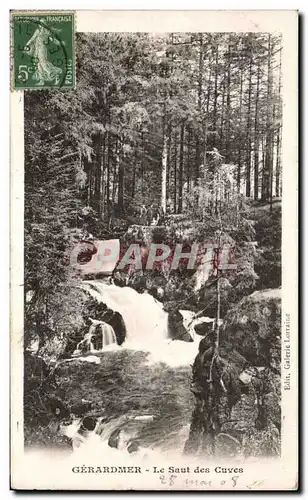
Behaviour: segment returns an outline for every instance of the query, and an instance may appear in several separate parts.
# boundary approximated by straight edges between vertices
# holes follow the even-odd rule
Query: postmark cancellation
[[[40,89],[45,88],[53,89],[57,88],[70,89],[75,89],[75,16],[74,12],[59,11],[55,12],[43,11],[11,11],[11,84],[12,90]]]

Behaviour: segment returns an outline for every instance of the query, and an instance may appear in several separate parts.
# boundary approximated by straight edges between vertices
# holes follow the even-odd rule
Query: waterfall
[[[80,352],[81,351],[82,351],[84,347],[86,352],[94,352],[94,346],[92,340],[96,327],[97,326],[92,324],[89,329],[89,330],[84,336],[83,340],[77,344],[76,351]]]
[[[102,334],[102,349],[108,345],[117,344],[117,341],[116,336],[114,330],[111,325],[108,324],[104,322],[103,322],[98,326],[101,330]]]
[[[124,321],[126,329],[126,339],[120,348],[143,351],[148,353],[147,362],[152,363],[162,362],[172,366],[182,366],[192,364],[198,351],[199,343],[202,337],[194,335],[194,342],[187,342],[179,340],[171,340],[168,336],[168,313],[164,311],[162,303],[146,292],[140,293],[129,287],[120,287],[116,285],[107,283],[101,280],[93,280],[89,281],[83,281],[81,287],[99,302],[104,303],[107,307],[121,315]],[[97,324],[102,323],[92,319],[91,321]],[[104,343],[107,338],[111,337],[104,337]]]
[[[95,353],[103,351],[107,346],[117,345],[116,335],[112,326],[108,324],[103,321],[99,321],[89,318],[92,323],[90,326],[89,330],[84,336],[83,340],[78,343],[74,354],[79,354],[80,352],[84,352]],[[101,333],[99,337],[97,333],[97,329],[99,329]]]
[[[93,298],[107,305],[107,307],[121,314],[125,323],[127,332],[127,340],[144,345],[146,341],[148,345],[153,342],[157,342],[168,337],[168,314],[164,311],[161,303],[147,293],[140,294],[135,290],[129,287],[121,287],[97,280],[91,281],[84,281],[82,285],[83,289],[90,293]]]

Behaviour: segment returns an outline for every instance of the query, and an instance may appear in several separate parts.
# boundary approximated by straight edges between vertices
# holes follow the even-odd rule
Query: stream
[[[100,394],[100,398],[107,407],[97,417],[95,430],[91,430],[80,440],[79,431],[82,419],[76,418],[67,425],[61,426],[61,433],[71,438],[75,454],[84,449],[109,449],[108,440],[113,431],[118,428],[128,428],[129,436],[141,436],[142,448],[146,455],[154,449],[160,452],[170,450],[181,453],[188,434],[191,411],[191,394],[189,389],[191,370],[202,337],[195,333],[193,325],[205,321],[211,322],[211,318],[200,318],[194,320],[192,311],[181,310],[184,325],[193,341],[171,340],[168,329],[168,314],[163,308],[163,304],[146,292],[140,293],[128,286],[120,287],[103,279],[82,281],[81,288],[97,301],[122,316],[126,330],[125,339],[121,346],[117,344],[114,330],[109,324],[91,317],[91,324],[83,339],[76,347],[73,357],[69,361],[85,361],[83,372],[88,373],[97,370],[104,375],[117,367],[124,377],[124,386],[116,382],[110,395],[109,390],[109,378]],[[80,376],[80,383],[75,381],[71,391],[78,393],[85,381]],[[90,399],[98,398],[96,387],[91,387],[87,390]],[[83,345],[87,348],[86,356],[80,350]],[[89,363],[97,364],[97,368],[90,369]],[[71,372],[78,369],[69,363]],[[81,442],[80,451],[77,443]]]
[[[212,321],[210,318],[200,318],[193,323],[191,311],[180,311],[183,317],[183,323],[190,332],[193,342],[188,342],[170,339],[168,335],[168,314],[163,308],[163,304],[146,292],[140,293],[128,286],[122,287],[108,283],[103,280],[95,280],[91,281],[83,281],[81,287],[86,291],[96,300],[105,304],[109,308],[122,316],[126,327],[126,339],[120,348],[115,342],[106,346],[105,350],[127,349],[148,352],[148,363],[157,363],[161,362],[173,367],[191,365],[198,351],[199,343],[202,337],[194,333],[193,325],[204,320]]]

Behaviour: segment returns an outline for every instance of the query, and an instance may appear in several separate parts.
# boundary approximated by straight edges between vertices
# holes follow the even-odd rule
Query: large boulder
[[[179,310],[174,309],[169,311],[168,318],[168,327],[169,337],[175,340],[179,340],[189,342],[194,342],[191,336],[186,329],[183,324],[183,317]]]
[[[242,300],[226,315],[220,337],[218,357],[215,353],[213,345],[214,335],[203,338],[199,345],[199,352],[194,363],[191,389],[194,395],[194,404],[189,437],[185,446],[185,453],[196,453],[202,446],[207,454],[209,449],[203,434],[204,425],[209,421],[213,422],[212,430],[216,435],[216,452],[220,455],[234,455],[239,453],[256,456],[267,456],[280,454],[280,422],[281,418],[280,401],[280,380],[279,369],[281,325],[280,326],[281,308],[280,288],[255,292]],[[210,435],[211,425],[208,430]]]
[[[254,366],[264,366],[271,367],[275,372],[279,371],[279,364],[281,348],[280,342],[281,336],[281,289],[269,289],[267,290],[257,291],[241,300],[237,305],[228,312],[224,320],[223,334],[223,338],[229,341],[235,349],[239,352]]]

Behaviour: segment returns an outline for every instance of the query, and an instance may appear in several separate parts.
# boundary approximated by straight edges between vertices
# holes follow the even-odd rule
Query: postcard
[[[11,10],[10,124],[11,148],[11,488],[16,490],[269,491],[297,491],[298,485],[298,169],[297,120],[298,12],[291,10],[190,10],[91,10]]]

